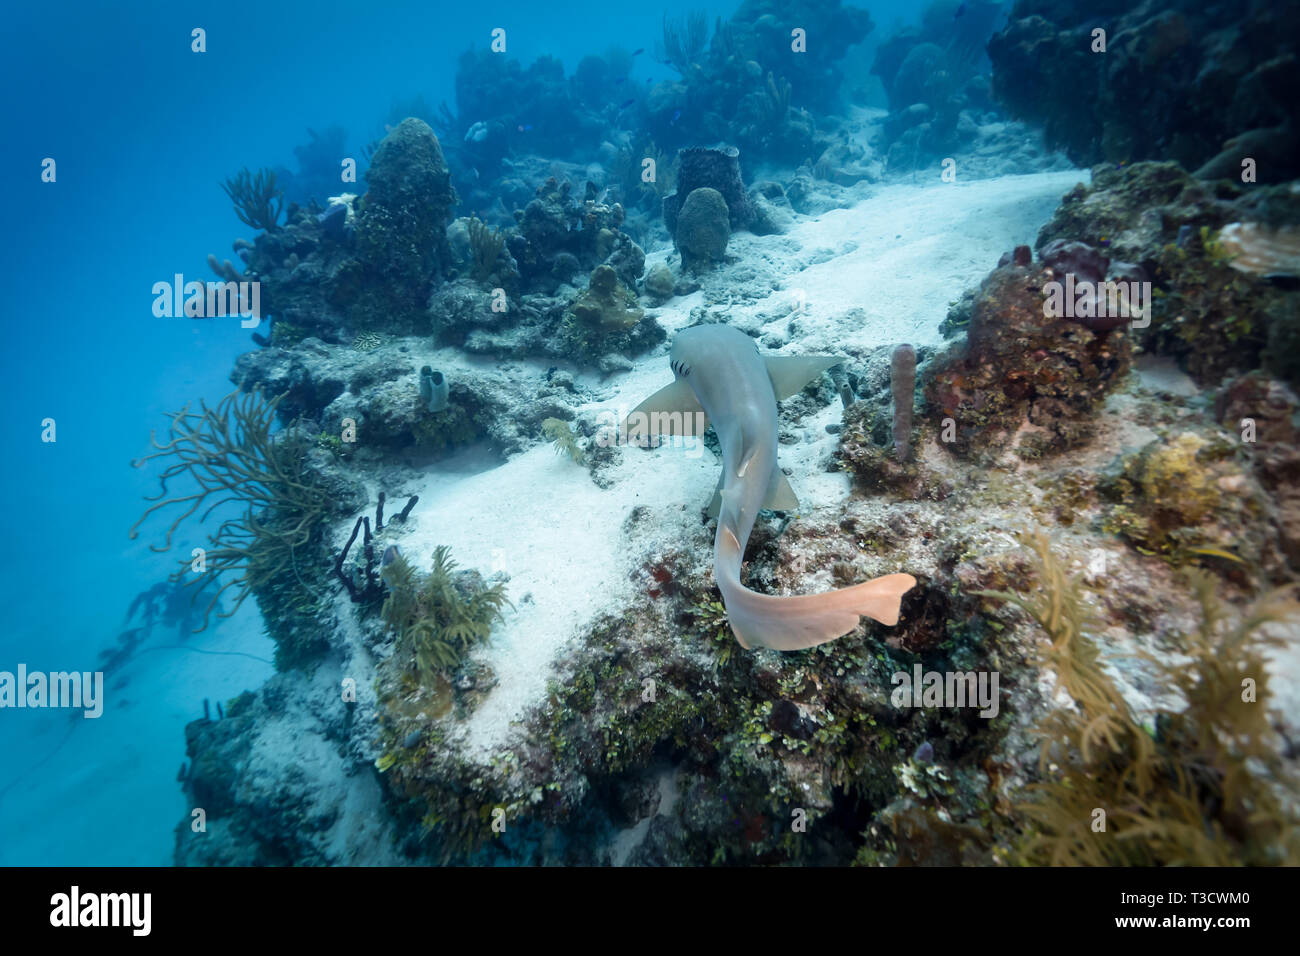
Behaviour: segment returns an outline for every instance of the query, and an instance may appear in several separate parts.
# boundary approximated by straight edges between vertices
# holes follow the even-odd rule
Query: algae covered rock
[[[582,361],[598,360],[612,352],[634,353],[644,351],[664,340],[666,333],[654,319],[646,317],[635,296],[623,283],[611,266],[602,264],[593,270],[587,287],[570,304],[560,329],[559,344],[564,353],[571,359]]]
[[[571,306],[574,316],[583,324],[606,331],[627,330],[636,325],[645,314],[636,303],[636,298],[622,283],[612,267],[602,264],[592,272],[587,289],[580,293]]]
[[[671,270],[666,264],[661,263],[647,272],[644,282],[644,288],[646,292],[657,304],[665,301],[673,296],[675,287],[675,280]]]
[[[693,190],[687,197],[678,215],[675,238],[685,268],[695,270],[723,260],[730,235],[728,206],[722,195],[712,188],[704,187]]]
[[[1274,559],[1273,534],[1261,520],[1265,504],[1256,486],[1235,458],[1233,445],[1220,439],[1210,439],[1189,431],[1168,439],[1157,440],[1121,460],[1119,472],[1102,482],[1100,491],[1113,502],[1103,521],[1105,530],[1120,534],[1142,551],[1185,559],[1204,553],[1204,549],[1235,555],[1242,562],[1271,565]]]
[[[1075,320],[1045,315],[1046,288],[1058,279],[1053,269],[1012,260],[994,270],[976,293],[965,342],[951,347],[928,367],[924,378],[924,404],[929,424],[937,427],[944,446],[960,455],[994,455],[1008,447],[1027,460],[1078,446],[1093,433],[1099,403],[1129,367],[1131,349],[1126,329],[1094,330]]]
[[[1219,395],[1216,404],[1215,417],[1234,437],[1240,439],[1253,475],[1271,500],[1270,519],[1277,527],[1282,548],[1293,568],[1300,569],[1300,400],[1285,384],[1257,371],[1242,376],[1228,384]]]

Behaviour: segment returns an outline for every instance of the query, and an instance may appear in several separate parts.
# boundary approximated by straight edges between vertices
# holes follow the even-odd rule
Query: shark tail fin
[[[902,596],[916,584],[915,577],[904,573],[886,575],[851,587],[814,595],[782,597],[760,594],[744,587],[738,580],[722,574],[718,581],[733,632],[743,647],[761,646],[783,651],[805,649],[836,639],[854,629],[862,615],[890,626],[897,625]]]

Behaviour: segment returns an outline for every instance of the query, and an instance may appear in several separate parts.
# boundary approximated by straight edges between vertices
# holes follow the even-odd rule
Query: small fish
[[[1108,247],[1111,243],[1111,239],[1105,236],[1101,236],[1099,240],[1099,244],[1104,247]]]
[[[386,567],[393,563],[400,555],[400,551],[397,545],[390,545],[385,550],[381,559],[381,566]]]
[[[1225,550],[1209,547],[1194,547],[1188,549],[1190,552],[1210,556],[1222,558],[1231,560],[1241,564],[1247,564],[1244,560],[1238,556]]]
[[[645,52],[645,48],[639,48],[630,55],[633,57],[637,56]]]
[[[917,747],[913,754],[913,759],[919,763],[933,763],[934,757],[933,745],[928,741],[926,741]]]
[[[532,124],[522,124],[517,126],[518,132],[524,132],[531,131],[533,128]]]
[[[954,18],[958,18],[962,16],[966,10],[966,3],[964,2],[959,5],[959,6],[954,14]]]
[[[669,125],[674,125],[680,117],[682,112],[679,108],[674,113],[672,118]]]
[[[621,104],[619,108],[620,112],[627,109],[629,107],[635,102],[635,98],[629,98]]]
[[[1181,248],[1185,248],[1193,233],[1193,229],[1191,224],[1183,224],[1179,229],[1176,240],[1177,247]]]
[[[617,86],[621,85],[627,81],[627,77],[621,77],[614,81],[614,85]]]

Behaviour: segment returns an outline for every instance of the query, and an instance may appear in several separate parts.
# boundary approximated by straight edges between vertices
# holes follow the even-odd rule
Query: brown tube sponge
[[[905,461],[909,457],[914,397],[916,354],[915,349],[908,343],[896,347],[892,353],[890,378],[893,403],[892,438],[898,460]]]

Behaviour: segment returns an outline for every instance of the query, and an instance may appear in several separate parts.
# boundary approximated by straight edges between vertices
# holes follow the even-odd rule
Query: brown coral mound
[[[979,287],[965,343],[953,347],[930,366],[925,377],[924,402],[932,421],[951,419],[951,426],[939,429],[942,442],[962,456],[975,452],[995,454],[1008,446],[1027,459],[1077,446],[1091,434],[1093,414],[1107,392],[1129,367],[1130,345],[1125,330],[1094,331],[1073,320],[1044,315],[1045,286],[1060,279],[1054,270],[1011,262],[996,269]]]

